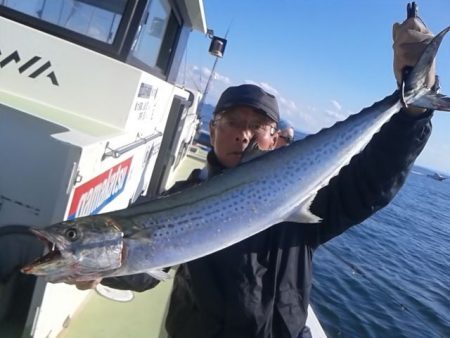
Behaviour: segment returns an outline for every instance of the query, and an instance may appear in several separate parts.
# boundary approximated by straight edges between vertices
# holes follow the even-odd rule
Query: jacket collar
[[[221,173],[227,168],[221,164],[216,155],[214,151],[214,149],[211,149],[207,155],[207,173],[208,173],[207,177],[209,178]]]

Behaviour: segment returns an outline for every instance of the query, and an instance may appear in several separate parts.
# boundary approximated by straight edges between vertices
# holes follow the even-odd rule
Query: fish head
[[[123,232],[110,218],[99,215],[85,217],[70,221],[61,222],[44,228],[32,228],[31,231],[41,240],[47,244],[48,250],[40,257],[22,268],[23,273],[46,277],[49,282],[71,282],[95,279],[104,276],[105,272],[121,268],[123,256]]]

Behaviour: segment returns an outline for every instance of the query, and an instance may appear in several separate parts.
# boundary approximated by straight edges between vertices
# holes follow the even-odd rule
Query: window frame
[[[151,66],[142,61],[136,57],[132,53],[130,49],[126,63],[135,66],[160,78],[167,80],[169,76],[172,65],[175,58],[176,51],[179,41],[183,27],[183,22],[180,15],[177,12],[176,7],[172,1],[168,0],[170,8],[169,18],[168,22],[160,48],[158,52],[157,60],[155,66]],[[168,54],[164,69],[157,66],[160,61],[163,46],[167,48],[168,38],[168,33],[169,23],[174,21],[177,25],[176,30],[173,35],[172,42],[169,47],[171,50]],[[151,2],[150,0],[148,6]],[[147,8],[144,10],[147,11]]]
[[[184,23],[177,7],[176,1],[172,0],[168,0],[170,8],[169,21],[175,20],[177,27],[175,33],[172,38],[171,50],[165,63],[165,69],[161,69],[157,67],[151,67],[138,59],[132,56],[131,49],[139,27],[147,10],[152,0],[128,0],[125,6],[121,22],[118,26],[116,34],[111,44],[98,40],[57,25],[26,14],[4,6],[0,4],[0,15],[6,18],[81,46],[99,53],[113,58],[136,67],[166,81],[172,78],[171,74],[174,61],[179,47],[178,44],[184,27]],[[167,38],[167,30],[166,28],[161,46],[165,45]],[[159,62],[162,48],[160,48],[157,59],[157,63]]]
[[[0,15],[6,18],[60,38],[100,53],[122,61],[126,61],[127,50],[131,46],[130,37],[135,35],[140,20],[135,19],[141,17],[148,0],[130,0],[126,3],[122,18],[113,41],[111,44],[95,39],[83,34],[78,33],[74,31],[40,19],[1,5],[0,6]]]

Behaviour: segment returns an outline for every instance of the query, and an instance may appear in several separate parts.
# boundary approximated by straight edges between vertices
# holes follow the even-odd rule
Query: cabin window
[[[178,35],[180,30],[181,25],[171,8],[168,0],[155,0],[150,2],[146,12],[145,12],[134,43],[131,52],[130,63],[149,68],[157,75],[167,75]]]
[[[39,19],[100,41],[111,44],[114,40],[126,5],[127,0],[21,0],[0,0],[0,4],[14,10]]]

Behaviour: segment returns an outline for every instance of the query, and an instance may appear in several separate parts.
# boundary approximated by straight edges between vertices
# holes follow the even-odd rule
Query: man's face
[[[249,107],[243,106],[236,106],[224,112],[218,113],[210,124],[211,145],[213,146],[215,153],[221,164],[228,168],[233,167],[239,164],[243,153],[249,144],[253,137],[261,150],[270,150],[274,149],[278,136],[276,132],[276,123],[265,115]]]

